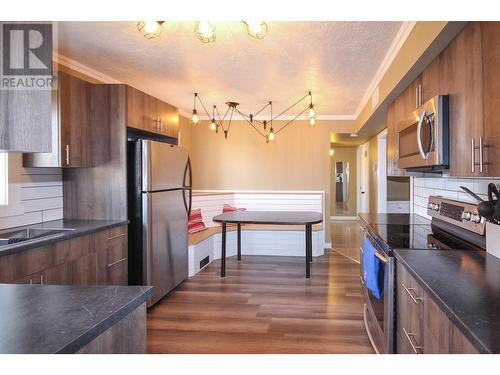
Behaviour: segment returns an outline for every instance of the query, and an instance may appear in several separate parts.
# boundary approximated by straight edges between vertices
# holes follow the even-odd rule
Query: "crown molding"
[[[100,72],[76,61],[72,59],[58,53],[54,51],[53,57],[53,61],[59,64],[90,77],[95,79],[103,83],[114,84],[119,84],[124,83]]]
[[[404,21],[389,48],[383,60],[360,102],[356,111],[353,116],[357,119],[364,108],[370,99],[372,94],[391,65],[416,24],[416,21]]]

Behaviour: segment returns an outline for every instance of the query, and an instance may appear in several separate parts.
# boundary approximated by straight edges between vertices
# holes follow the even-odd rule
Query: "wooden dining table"
[[[245,224],[274,225],[299,225],[305,227],[305,277],[309,279],[311,274],[312,250],[312,225],[323,222],[323,216],[320,212],[304,211],[235,211],[221,214],[214,217],[213,222],[221,223],[222,229],[221,268],[221,276],[223,279],[226,275],[226,244],[227,224],[237,224],[237,260],[241,262],[241,226]]]

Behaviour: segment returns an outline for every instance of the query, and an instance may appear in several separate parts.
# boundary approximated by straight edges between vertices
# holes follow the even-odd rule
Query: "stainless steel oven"
[[[449,168],[449,98],[445,95],[440,95],[432,98],[410,114],[407,119],[397,124],[398,134],[398,148],[399,152],[398,161],[398,167],[405,169],[413,169],[421,171],[437,171]]]
[[[379,353],[394,353],[395,349],[394,344],[394,328],[395,324],[394,317],[394,298],[395,294],[394,283],[394,271],[395,265],[393,256],[389,256],[381,247],[370,233],[368,229],[364,229],[364,244],[362,250],[362,259],[364,258],[364,253],[367,251],[366,246],[373,246],[374,250],[374,256],[379,260],[378,278],[382,292],[379,296],[374,293],[367,287],[364,273],[361,279],[365,295],[365,306],[364,317],[366,330],[373,347]],[[362,261],[361,265],[362,271],[364,268],[364,262]]]

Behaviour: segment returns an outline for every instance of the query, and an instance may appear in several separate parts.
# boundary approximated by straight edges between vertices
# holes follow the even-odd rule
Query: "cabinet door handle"
[[[111,263],[107,265],[107,268],[110,268],[114,266],[127,260],[127,258],[123,258],[119,260]]]
[[[416,335],[412,333],[408,333],[404,327],[403,330],[403,331],[415,354],[420,354],[419,352],[422,348],[423,347],[414,344],[411,338],[415,336]]]
[[[40,276],[40,284],[43,285],[44,285],[44,278],[42,273]]]
[[[125,233],[123,233],[109,237],[108,236],[107,240],[112,240],[117,238],[122,237],[127,235],[126,231]]]
[[[486,148],[490,147],[490,146],[484,143],[484,139],[485,138],[481,137],[479,139],[479,172],[482,173],[483,173],[483,169],[484,165],[486,165],[491,164],[488,162],[484,162],[484,148]]]
[[[475,141],[473,137],[471,140],[471,173],[475,173]]]
[[[33,280],[31,278],[29,281],[30,286],[31,285],[33,284]]]
[[[406,292],[410,297],[415,304],[418,304],[420,300],[421,301],[424,299],[420,297],[415,297],[411,292],[411,291],[416,289],[412,288],[408,288],[404,283],[401,283],[401,284]]]
[[[71,165],[70,164],[70,147],[68,143],[65,147],[65,151],[66,155],[65,160],[67,166]]]

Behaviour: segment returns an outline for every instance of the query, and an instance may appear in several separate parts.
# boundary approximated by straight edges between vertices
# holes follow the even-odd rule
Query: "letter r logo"
[[[52,24],[24,23],[2,23],[2,57],[3,75],[52,75]]]

